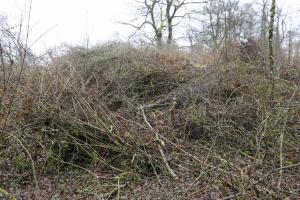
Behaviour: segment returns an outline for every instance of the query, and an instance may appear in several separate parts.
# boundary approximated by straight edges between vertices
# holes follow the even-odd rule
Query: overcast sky
[[[123,25],[115,22],[120,21],[125,21],[133,18],[135,11],[132,7],[134,0],[32,0],[31,24],[32,30],[30,34],[30,41],[33,41],[50,28],[56,26],[39,40],[33,47],[34,50],[41,52],[55,45],[59,45],[61,42],[76,44],[83,44],[87,34],[90,38],[91,45],[97,42],[116,39],[120,36],[122,40],[129,35],[131,29],[127,28]],[[0,0],[0,14],[6,14],[12,22],[20,19],[21,14],[28,9],[29,0]],[[285,8],[293,12],[300,9],[300,0],[281,0],[280,4],[283,4]],[[297,21],[300,25],[300,18],[294,18],[293,20]]]

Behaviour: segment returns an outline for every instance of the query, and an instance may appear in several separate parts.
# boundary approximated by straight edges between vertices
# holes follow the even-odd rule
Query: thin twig
[[[159,146],[159,151],[163,159],[163,161],[165,165],[166,168],[172,177],[176,179],[178,178],[174,171],[169,165],[163,150],[161,146],[162,146],[163,143],[162,142],[159,137],[159,134],[154,129],[148,121],[145,114],[144,110],[142,106],[140,106],[140,108],[142,112],[143,117],[145,122],[152,131],[154,131],[155,135],[155,138],[158,142],[159,140],[158,148]]]

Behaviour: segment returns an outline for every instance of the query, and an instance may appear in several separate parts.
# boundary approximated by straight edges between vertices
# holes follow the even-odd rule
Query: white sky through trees
[[[83,45],[87,36],[89,36],[91,45],[97,42],[116,39],[125,39],[133,30],[116,22],[121,21],[127,21],[135,17],[134,0],[32,0],[31,25],[32,29],[30,35],[30,41],[33,42],[46,31],[53,26],[56,26],[40,39],[33,47],[34,51],[41,52],[53,46],[58,45],[63,42]],[[17,23],[23,13],[25,21],[28,15],[24,12],[29,8],[29,0],[0,0],[0,13],[8,16],[13,23]],[[300,10],[300,0],[282,0],[278,2],[289,12],[295,12]],[[300,26],[300,18],[294,14],[292,20]],[[246,0],[247,2],[252,1]],[[254,1],[259,2],[259,0]]]

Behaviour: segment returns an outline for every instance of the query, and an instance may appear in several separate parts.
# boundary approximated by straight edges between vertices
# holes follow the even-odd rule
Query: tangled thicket
[[[81,170],[80,174],[90,174],[92,178],[85,190],[78,192],[96,198],[98,194],[104,198],[122,194],[125,199],[148,198],[160,198],[215,199],[221,198],[252,199],[283,199],[288,197],[299,198],[299,185],[300,117],[299,67],[282,70],[282,80],[269,77],[261,67],[257,67],[242,60],[219,66],[195,67],[188,54],[178,51],[161,51],[137,48],[113,43],[89,49],[71,48],[66,53],[54,59],[49,66],[25,69],[11,107],[8,107],[16,78],[12,77],[6,87],[0,89],[4,94],[1,100],[1,115],[0,124],[2,128],[0,148],[0,186],[9,189],[9,193],[17,195],[30,182],[35,181],[31,189],[35,188],[35,198],[43,196],[49,198],[47,190],[43,188],[43,177],[55,177],[68,169]],[[177,175],[179,179],[175,182],[168,178],[169,173],[165,165],[166,161]],[[166,154],[165,162],[158,150],[161,146]],[[272,93],[271,81],[276,81],[275,88]],[[99,171],[109,173],[104,179]],[[102,187],[106,182],[113,183],[108,187]],[[155,137],[155,133],[159,134],[159,141]],[[25,194],[20,198],[30,198]],[[133,189],[134,184],[141,186]],[[51,178],[52,184],[56,178]],[[52,188],[50,193],[56,191]],[[149,127],[147,121],[153,128]]]

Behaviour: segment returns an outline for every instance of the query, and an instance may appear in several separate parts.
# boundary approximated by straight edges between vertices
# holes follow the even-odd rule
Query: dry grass
[[[260,68],[240,62],[234,62],[221,66],[199,68],[194,66],[195,60],[189,61],[189,55],[178,52],[161,52],[149,49],[138,49],[126,45],[109,44],[88,50],[77,48],[71,48],[68,53],[55,59],[53,64],[44,68],[31,68],[24,71],[9,114],[6,126],[2,129],[0,148],[0,186],[19,199],[99,199],[103,198],[132,199],[293,199],[299,198],[300,180],[299,172],[300,130],[300,97],[298,77],[294,77],[294,72],[287,70],[283,72],[282,79],[276,79],[276,86],[271,99],[271,78]],[[8,111],[6,106],[15,83],[12,77],[1,101],[1,116],[0,125],[2,128]],[[179,178],[174,181],[171,177],[166,162]],[[166,161],[161,156],[159,148],[164,151]]]

